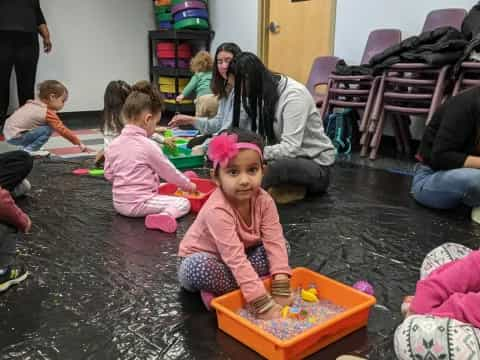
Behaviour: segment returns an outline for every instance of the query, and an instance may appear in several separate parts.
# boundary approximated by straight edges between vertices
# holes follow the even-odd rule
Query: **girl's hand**
[[[197,156],[204,155],[205,153],[203,146],[204,145],[196,145],[198,146],[194,146],[192,149],[191,155],[193,156]]]
[[[277,274],[273,276],[272,283],[272,297],[275,302],[283,306],[288,306],[292,304],[294,299],[293,295],[291,291],[290,282],[290,277],[286,274]]]
[[[164,140],[163,142],[166,147],[171,149],[175,149],[176,145],[175,138],[171,137],[169,138],[164,138]]]
[[[176,102],[180,102],[184,99],[184,95],[182,94],[178,95],[176,98]]]
[[[86,146],[85,144],[81,143],[78,145],[81,151],[84,152],[89,152],[89,150]]]
[[[27,225],[25,229],[25,234],[29,234],[31,230],[32,224],[32,222],[29,216],[27,214]]]
[[[260,314],[257,315],[257,318],[263,320],[269,320],[278,319],[282,317],[281,315],[281,311],[283,308],[284,307],[278,304],[276,302],[275,305],[270,309],[264,313]]]
[[[283,307],[285,306],[289,306],[293,303],[294,299],[293,294],[288,295],[290,296],[276,296],[272,295],[273,300],[277,303]]]
[[[193,125],[193,124],[195,121],[195,117],[187,115],[180,114],[176,114],[168,124],[168,126],[172,127],[176,127],[184,125]]]

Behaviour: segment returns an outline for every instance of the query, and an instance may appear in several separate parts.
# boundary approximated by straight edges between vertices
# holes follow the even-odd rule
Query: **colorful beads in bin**
[[[376,303],[374,298],[327,277],[304,268],[297,268],[292,270],[291,285],[292,289],[317,289],[318,302],[303,302],[298,291],[294,293],[294,301],[293,306],[307,311],[306,320],[301,321],[290,318],[285,319],[265,320],[256,319],[246,308],[246,304],[240,290],[236,290],[222,296],[214,298],[210,305],[217,311],[218,327],[223,331],[257,352],[265,358],[275,360],[298,359],[304,358],[332,343],[367,325],[370,308]],[[267,290],[271,288],[271,278],[263,281]]]
[[[159,194],[164,195],[178,196],[186,198],[190,201],[191,207],[191,211],[196,213],[200,211],[200,209],[217,187],[213,181],[206,179],[194,178],[190,178],[191,181],[196,184],[197,188],[197,193],[188,193],[181,191],[180,193],[177,186],[169,183],[163,184],[159,187],[158,192]]]

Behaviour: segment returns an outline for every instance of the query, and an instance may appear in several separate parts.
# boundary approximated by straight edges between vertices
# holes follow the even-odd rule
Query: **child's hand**
[[[175,149],[176,145],[176,143],[175,138],[171,137],[169,138],[164,138],[163,145],[170,149]]]
[[[273,277],[271,289],[272,293],[271,295],[275,302],[283,306],[290,305],[292,304],[294,299],[291,291],[290,280],[289,276],[286,274],[277,274]]]
[[[277,303],[283,307],[285,306],[289,306],[293,303],[294,299],[293,294],[288,295],[290,296],[276,296],[272,295],[273,300]]]
[[[205,151],[204,150],[203,145],[196,145],[198,146],[194,146],[191,152],[192,157],[193,156],[197,156],[204,155]]]
[[[190,192],[193,193],[197,192],[197,185],[195,183],[191,182],[191,187],[192,185]]]
[[[176,98],[176,102],[180,102],[184,99],[184,95],[182,94],[178,95]]]
[[[95,158],[95,165],[96,167],[100,167],[101,164],[105,162],[104,150],[102,149],[97,152]]]
[[[281,315],[281,311],[283,308],[284,307],[278,304],[276,302],[275,305],[270,309],[264,313],[260,314],[257,315],[257,318],[263,320],[269,320],[278,319],[282,317]]]
[[[88,149],[85,144],[81,143],[78,145],[81,151],[84,152],[88,152]]]
[[[403,301],[403,302],[401,306],[401,313],[406,317],[407,317],[414,314],[411,309],[411,304],[413,300],[414,297],[412,296],[406,296]]]
[[[30,233],[32,225],[32,222],[29,216],[27,214],[27,225],[25,229],[25,233],[27,234]]]

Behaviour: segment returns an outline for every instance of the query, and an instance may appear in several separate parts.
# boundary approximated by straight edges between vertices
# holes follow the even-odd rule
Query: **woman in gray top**
[[[258,57],[251,53],[245,52],[236,56],[229,65],[228,75],[232,76],[235,84],[234,95],[233,127],[243,127],[240,121],[240,115],[242,107],[251,120],[249,125],[251,130],[257,132],[265,138],[267,145],[264,151],[264,156],[268,166],[263,185],[279,203],[285,203],[303,198],[306,193],[324,193],[329,185],[330,166],[335,162],[335,149],[330,140],[324,131],[322,120],[311,95],[305,86],[286,76],[273,73],[267,69]]]
[[[182,114],[178,114],[174,116],[168,125],[174,127],[184,125],[191,125],[198,129],[203,136],[201,140],[211,136],[223,130],[230,128],[233,115],[233,103],[234,95],[232,90],[233,84],[227,80],[227,73],[230,62],[237,54],[241,53],[241,49],[234,43],[223,43],[217,48],[214,59],[215,63],[213,70],[211,86],[213,94],[219,97],[219,105],[217,114],[214,118],[200,117],[196,117]],[[197,148],[194,149],[195,153],[205,152],[209,141],[207,141],[203,144],[201,149]],[[243,110],[240,115],[240,123],[248,123],[246,114]]]

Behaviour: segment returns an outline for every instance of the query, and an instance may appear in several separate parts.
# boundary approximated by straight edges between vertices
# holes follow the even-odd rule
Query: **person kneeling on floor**
[[[63,107],[68,98],[68,90],[63,84],[55,80],[47,80],[39,84],[38,100],[30,100],[24,105],[18,109],[6,120],[3,131],[5,137],[8,143],[14,145],[21,146],[24,151],[28,152],[33,156],[48,156],[48,151],[41,150],[42,146],[48,141],[54,130],[74,145],[78,145],[81,151],[87,151],[88,149],[72,131],[65,126],[57,114]]]
[[[0,292],[6,291],[8,288],[25,280],[28,274],[24,266],[16,263],[16,244],[19,231],[26,233],[30,231],[32,223],[30,219],[16,204],[8,191],[0,187]]]

